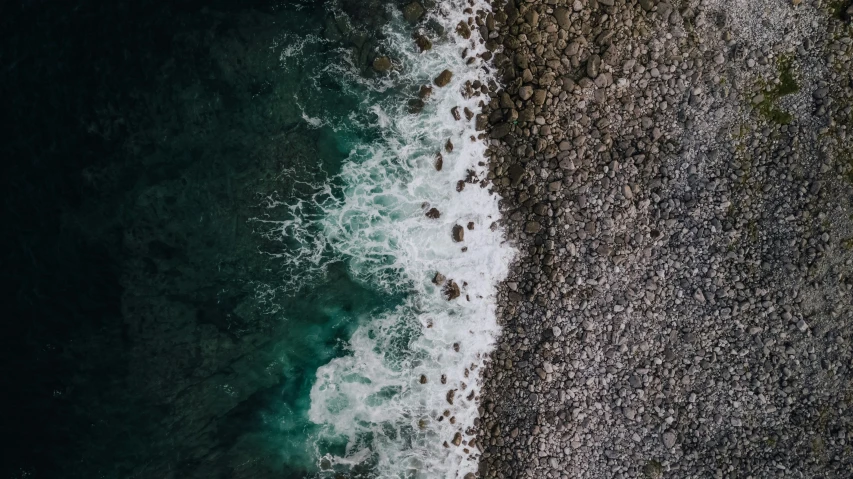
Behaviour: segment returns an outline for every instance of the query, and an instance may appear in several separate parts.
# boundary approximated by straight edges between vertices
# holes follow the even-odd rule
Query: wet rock
[[[471,31],[468,25],[465,21],[460,21],[456,28],[457,34],[466,39],[469,39],[471,35]]]
[[[435,166],[436,171],[441,171],[443,167],[443,157],[441,153],[437,153],[436,156],[434,163],[434,168]]]
[[[454,446],[458,446],[460,445],[462,441],[462,437],[461,433],[457,432],[456,432],[451,442]]]
[[[426,213],[425,216],[432,219],[436,219],[440,217],[440,213],[438,209],[433,207],[434,208],[430,208]]]
[[[453,75],[451,71],[444,69],[434,80],[434,84],[439,87],[443,87],[447,85],[451,80]]]
[[[448,301],[453,300],[457,298],[461,295],[461,291],[459,287],[455,281],[451,280],[445,284],[443,291],[444,296]]]
[[[421,52],[431,50],[432,46],[430,39],[423,35],[419,35],[415,40],[416,44]]]
[[[420,99],[425,100],[431,96],[432,92],[432,87],[431,87],[427,85],[422,85],[419,90],[419,91],[418,95]]]
[[[392,67],[392,64],[390,58],[386,56],[380,56],[375,58],[372,64],[372,68],[376,71],[382,73],[389,71]]]
[[[464,241],[464,228],[460,225],[454,225],[452,229],[452,238],[454,242],[460,242]]]
[[[446,277],[440,273],[436,272],[432,280],[433,284],[440,286],[444,284],[446,280]]]

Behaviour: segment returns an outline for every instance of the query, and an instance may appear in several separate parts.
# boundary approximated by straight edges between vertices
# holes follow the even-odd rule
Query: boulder
[[[382,73],[389,71],[392,67],[392,64],[390,58],[386,56],[379,56],[373,60],[372,66],[375,71]]]
[[[464,241],[464,228],[460,225],[454,225],[452,229],[452,237],[454,242],[460,242]]]
[[[443,87],[447,85],[451,80],[453,75],[451,71],[444,69],[434,80],[434,84],[439,87]]]

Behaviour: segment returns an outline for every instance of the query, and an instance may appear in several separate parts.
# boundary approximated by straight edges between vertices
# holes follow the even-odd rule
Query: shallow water
[[[25,279],[13,304],[37,326],[19,326],[31,340],[15,350],[28,412],[14,428],[30,431],[10,469],[10,477],[331,477],[460,477],[477,467],[468,432],[476,415],[479,371],[497,332],[491,295],[505,273],[513,250],[503,243],[496,197],[476,182],[485,177],[484,145],[473,125],[481,97],[463,94],[467,82],[492,80],[482,61],[465,62],[483,46],[451,34],[468,4],[451,0],[436,5],[414,26],[403,18],[399,4],[375,2],[261,2],[248,9],[208,1],[176,7],[155,2],[118,3],[104,10],[87,4],[74,13],[55,6],[26,11],[28,21],[68,26],[60,53],[32,44],[49,75],[81,100],[56,119],[65,153],[97,152],[73,163],[56,150],[42,149],[43,164],[60,164],[56,189],[37,164],[24,162],[8,176],[35,193],[11,196],[7,204],[22,219],[51,201],[66,205],[46,215],[43,223],[12,222],[19,232],[35,231],[42,241],[57,224],[63,233],[30,246],[20,242],[5,248]],[[410,113],[413,98],[446,67],[455,73],[449,86],[434,89],[420,113]],[[49,111],[57,103],[33,88],[19,102]],[[449,302],[433,279],[438,272],[459,287],[461,296]],[[377,55],[388,55],[395,67],[386,74],[369,67]],[[421,54],[413,39],[415,29],[432,38],[432,49]],[[64,312],[57,312],[35,299],[51,291]],[[11,149],[26,159],[34,147],[20,138]],[[38,32],[21,26],[18,43],[35,42]],[[22,259],[28,254],[54,272],[47,276]],[[110,71],[98,88],[89,90],[93,72]],[[450,233],[455,225],[464,226],[464,242],[455,242]],[[21,132],[42,120],[19,116]],[[73,72],[49,70],[64,61],[75,66]],[[437,208],[442,216],[428,219],[427,209]],[[44,378],[45,386],[27,381],[34,375]],[[434,168],[439,151],[443,168]]]

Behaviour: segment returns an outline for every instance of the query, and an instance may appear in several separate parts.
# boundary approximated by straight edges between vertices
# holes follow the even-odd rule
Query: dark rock
[[[372,64],[373,69],[378,72],[382,73],[386,72],[392,68],[392,64],[390,60],[387,56],[381,56],[376,58],[375,58]]]
[[[499,139],[505,137],[511,130],[512,126],[507,123],[503,123],[496,126],[492,129],[491,136],[492,138]]]
[[[522,166],[518,164],[513,164],[508,168],[507,174],[513,187],[517,186],[523,178],[526,172]]]
[[[447,85],[451,80],[453,75],[451,71],[444,69],[434,80],[434,84],[439,87],[443,87]]]
[[[444,288],[443,293],[445,297],[448,301],[458,298],[461,294],[459,286],[452,279],[446,283]]]
[[[416,44],[421,52],[429,50],[432,48],[432,44],[430,40],[426,36],[421,35],[416,38]]]
[[[466,39],[469,39],[471,35],[471,31],[468,25],[465,21],[460,21],[456,28],[456,32],[462,37]]]
[[[425,215],[429,218],[434,219],[436,219],[440,217],[440,213],[438,209],[433,207],[427,211]]]
[[[452,229],[452,237],[455,242],[462,242],[464,239],[464,228],[460,225],[454,225]]]

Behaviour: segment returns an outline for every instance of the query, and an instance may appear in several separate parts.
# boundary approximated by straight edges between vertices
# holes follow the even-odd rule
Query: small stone
[[[633,387],[637,389],[641,388],[642,386],[642,381],[639,376],[635,375],[631,375],[628,380],[629,384]]]
[[[662,438],[663,443],[666,448],[669,449],[675,446],[677,437],[675,433],[671,431],[667,431],[663,433]]]
[[[436,219],[440,217],[440,213],[438,209],[433,207],[426,212],[425,216],[432,219]]]
[[[439,285],[439,286],[445,283],[446,279],[446,277],[440,273],[436,272],[433,279],[432,280],[433,284]]]
[[[807,323],[802,319],[800,319],[797,323],[796,325],[798,329],[802,332],[806,332],[807,331],[809,327]]]
[[[458,446],[461,444],[462,438],[462,437],[461,433],[457,432],[456,432],[453,438],[452,443],[454,446]]]
[[[533,87],[528,85],[526,85],[521,87],[518,91],[518,95],[521,100],[525,101],[529,99],[533,96]]]

